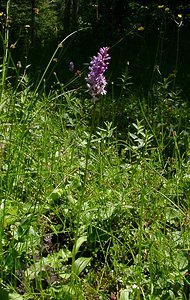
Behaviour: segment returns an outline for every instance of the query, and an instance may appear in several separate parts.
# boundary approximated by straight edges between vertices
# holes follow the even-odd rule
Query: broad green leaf
[[[129,298],[130,293],[128,289],[123,289],[120,294],[120,298],[118,299],[123,300],[130,300],[130,296]]]
[[[78,276],[86,267],[89,263],[91,259],[92,258],[90,258],[81,257],[77,259],[74,264],[74,270],[73,270],[76,275]]]
[[[67,273],[62,273],[64,274],[59,274],[59,275],[62,279],[67,280],[70,278],[71,274]]]
[[[20,295],[16,293],[11,293],[13,294],[9,294],[9,298],[7,299],[12,300],[23,300],[23,297]],[[7,298],[3,299],[5,298],[2,299],[4,300]]]
[[[109,202],[108,202],[106,207],[100,211],[100,215],[102,219],[102,221],[105,220],[107,220],[112,217],[115,212],[116,208],[116,207],[113,203]]]
[[[63,194],[63,190],[60,188],[55,189],[53,192],[52,192],[50,196],[51,198],[51,200],[56,201],[60,199],[61,198]]]
[[[73,255],[76,255],[80,247],[83,243],[87,241],[87,236],[83,236],[79,238],[78,239],[76,242],[76,243],[73,248]]]

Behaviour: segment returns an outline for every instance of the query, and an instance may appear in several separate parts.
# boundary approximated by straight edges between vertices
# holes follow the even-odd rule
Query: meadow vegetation
[[[86,67],[81,73],[72,72],[70,81],[65,85],[57,78],[54,86],[46,88],[45,73],[35,82],[28,77],[27,68],[19,74],[15,68],[17,81],[13,84],[7,73],[9,66],[8,54],[5,49],[1,70],[0,103],[0,281],[0,299],[23,300],[35,299],[52,300],[91,300],[126,300],[147,299],[154,300],[177,299],[189,299],[190,289],[190,108],[182,90],[176,85],[174,73],[158,79],[146,92],[133,83],[127,64],[124,72],[114,81],[109,80],[109,67],[106,74],[108,81],[107,94],[100,97],[97,101],[93,101],[87,91],[85,80],[88,71]]]

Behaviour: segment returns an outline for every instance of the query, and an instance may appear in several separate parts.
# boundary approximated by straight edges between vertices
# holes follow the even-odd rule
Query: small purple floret
[[[73,72],[74,70],[74,62],[72,60],[69,64],[69,71]]]
[[[100,48],[100,49],[96,56],[93,57],[90,63],[89,70],[89,72],[86,79],[88,91],[92,97],[94,104],[96,100],[97,100],[98,96],[106,94],[107,92],[105,89],[107,82],[105,78],[104,73],[107,69],[109,64],[110,57],[108,53],[109,47],[102,47],[104,48]]]

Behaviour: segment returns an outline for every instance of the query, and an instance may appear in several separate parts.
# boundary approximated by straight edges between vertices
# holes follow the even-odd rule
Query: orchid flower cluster
[[[97,56],[93,56],[92,60],[91,60],[89,68],[89,72],[86,78],[87,85],[88,91],[92,97],[92,101],[95,103],[98,98],[98,96],[106,94],[107,92],[105,89],[107,82],[104,73],[107,69],[109,64],[109,60],[111,59],[108,53],[109,47],[102,47],[97,54]]]

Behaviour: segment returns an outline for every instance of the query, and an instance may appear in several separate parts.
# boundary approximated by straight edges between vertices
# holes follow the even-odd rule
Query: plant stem
[[[74,284],[76,277],[75,279],[74,268],[75,260],[77,252],[76,249],[77,241],[79,237],[80,219],[84,196],[86,188],[86,184],[88,172],[88,168],[89,158],[90,147],[92,135],[94,131],[95,121],[95,112],[96,102],[93,103],[92,116],[92,120],[90,133],[87,144],[85,158],[85,166],[83,180],[82,184],[81,195],[78,204],[77,211],[76,226],[75,235],[74,244],[72,252],[72,280]]]

